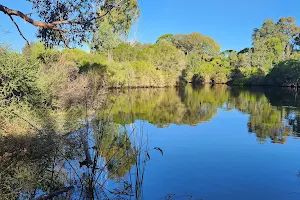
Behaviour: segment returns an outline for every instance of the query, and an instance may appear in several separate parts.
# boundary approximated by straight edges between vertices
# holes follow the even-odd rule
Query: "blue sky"
[[[255,27],[260,27],[264,19],[269,18],[277,20],[281,17],[290,16],[294,17],[300,22],[300,0],[184,0],[139,0],[141,11],[141,16],[135,28],[136,32],[135,37],[130,37],[143,42],[155,42],[160,35],[167,33],[171,33],[175,34],[180,33],[200,32],[213,38],[221,45],[222,50],[229,49],[239,50],[251,46],[251,36],[252,32]],[[0,12],[0,41],[12,44],[13,49],[21,49],[25,43],[18,33],[8,17]],[[25,12],[30,12],[30,3],[20,0],[11,0],[9,1],[1,1],[2,4],[15,9],[19,9]],[[36,40],[35,36],[36,28],[28,24],[21,20],[17,20],[25,36],[30,40]],[[10,32],[3,34],[3,30]]]

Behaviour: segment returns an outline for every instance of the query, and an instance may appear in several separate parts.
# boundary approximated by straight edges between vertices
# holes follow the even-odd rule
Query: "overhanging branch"
[[[19,27],[15,21],[14,21],[13,17],[9,15],[9,16],[11,20],[15,25],[18,31],[22,38],[26,41],[27,45],[29,45],[29,42],[25,37],[21,31]]]
[[[11,9],[7,7],[0,4],[0,11],[10,16],[17,16],[21,18],[27,22],[35,26],[48,29],[52,29],[62,31],[62,30],[56,27],[57,25],[72,24],[81,24],[95,20],[105,16],[110,12],[111,12],[113,8],[120,6],[120,4],[125,0],[122,0],[117,3],[118,4],[112,5],[111,4],[109,8],[104,14],[97,16],[96,16],[88,20],[84,21],[68,20],[64,20],[56,21],[49,23],[42,22],[40,21],[36,21],[29,17],[27,15],[20,11]]]
[[[68,30],[63,29],[58,25],[78,25],[82,24],[84,25],[90,23],[95,20],[103,17],[110,13],[114,8],[119,7],[124,0],[119,0],[116,4],[108,6],[106,11],[102,14],[98,15],[95,15],[91,18],[79,21],[75,19],[73,20],[64,20],[54,21],[50,23],[43,22],[41,21],[37,21],[31,18],[31,12],[29,15],[22,12],[18,10],[11,9],[7,7],[0,4],[0,12],[2,12],[10,17],[10,18],[17,28],[22,38],[28,43],[30,43],[28,41],[22,33],[17,23],[14,21],[13,16],[16,16],[21,18],[25,21],[37,27],[47,29],[51,29],[57,31],[61,33],[68,32]]]

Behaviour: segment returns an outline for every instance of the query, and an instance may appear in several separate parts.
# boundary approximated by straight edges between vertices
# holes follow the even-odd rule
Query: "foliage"
[[[158,43],[164,40],[166,40],[172,42],[173,38],[174,35],[172,34],[165,34],[161,36],[157,39],[156,43]]]
[[[274,67],[266,77],[269,82],[269,84],[280,86],[299,86],[300,82],[299,83],[300,77],[300,61],[296,60],[289,60],[281,62],[279,64]]]
[[[291,64],[290,68],[293,68],[293,60],[298,60],[299,36],[300,27],[297,26],[294,17],[280,18],[277,23],[270,19],[265,20],[261,28],[255,28],[252,36],[253,44],[253,48],[246,48],[238,53],[236,59],[235,52],[229,51],[225,52],[227,59],[231,62],[231,66],[238,68],[233,71],[231,83],[242,85],[264,85],[268,84],[280,86],[284,86],[296,84],[297,83],[291,83],[290,77],[283,75],[279,78],[279,74],[275,75],[273,70],[278,71],[278,66],[282,66],[279,68],[284,68],[282,62],[286,65]],[[277,77],[280,81],[271,80],[270,77]],[[271,75],[266,78],[264,76],[270,73]]]
[[[105,27],[93,35],[101,34],[96,40],[104,39],[103,43],[93,51],[89,53],[78,49],[69,49],[45,48],[45,43],[32,43],[23,48],[22,54],[4,48],[0,50],[1,74],[0,82],[2,103],[11,104],[12,108],[21,111],[23,106],[24,113],[29,116],[35,112],[30,112],[30,105],[45,107],[53,110],[77,106],[87,98],[94,98],[98,93],[102,93],[107,88],[160,87],[184,85],[191,83],[195,85],[207,83],[215,84],[258,85],[297,86],[299,75],[297,69],[300,60],[299,47],[299,29],[293,18],[282,18],[276,23],[272,20],[266,20],[260,28],[253,31],[253,47],[247,48],[240,51],[228,50],[220,53],[220,46],[211,38],[198,33],[173,35],[169,34],[161,35],[155,44],[143,44],[139,42],[129,43],[121,42],[122,34],[126,34],[139,14],[138,8],[133,1],[124,1],[128,3],[130,12],[125,14],[131,17],[126,22],[124,16],[116,16],[121,10],[116,9],[105,18],[98,20],[99,25]],[[14,121],[5,121],[6,125]],[[107,49],[111,56],[107,57]]]
[[[114,9],[107,14],[104,18],[100,19],[100,25],[102,20],[103,21],[107,20],[108,22],[112,27],[113,32],[122,38],[126,38],[129,33],[131,27],[136,21],[140,15],[140,12],[137,0],[125,0],[122,2],[122,6],[119,6]],[[105,1],[104,6],[99,8],[100,12],[107,12],[107,9],[109,9],[109,6],[114,4],[114,0],[109,0]]]
[[[196,60],[194,56],[190,56],[189,63],[189,68],[190,74],[187,78],[191,78],[194,83],[194,84],[209,83],[213,82],[214,83],[226,83],[229,81],[231,69],[230,64],[229,62],[220,58],[217,58],[213,59],[209,62],[203,60],[196,57]]]
[[[22,101],[27,102],[34,104],[39,100],[40,96],[40,92],[36,84],[38,68],[37,63],[32,62],[25,57],[24,55],[20,55],[16,53],[12,52],[8,50],[2,50],[0,53],[0,98],[1,102],[5,101],[5,104],[10,104],[14,100]]]
[[[192,33],[185,35],[181,34],[173,36],[172,39],[173,44],[179,49],[180,49],[187,55],[191,53],[204,54],[211,56],[219,55],[220,51],[220,45],[213,39],[207,36],[205,36],[199,33]]]
[[[150,62],[160,70],[164,71],[165,72],[172,72],[176,74],[180,73],[184,68],[185,66],[185,58],[183,53],[174,46],[171,42],[166,41],[155,44],[154,44],[146,48],[143,48],[138,54],[138,60],[142,60]]]
[[[118,46],[113,49],[113,57],[116,62],[125,62],[136,61],[137,59],[138,52],[139,50],[135,47],[129,44],[123,43],[122,44]]]
[[[112,25],[110,25],[106,19],[99,24],[99,29],[93,35],[91,46],[92,49],[97,51],[98,52],[103,53],[107,53],[108,56],[110,56],[111,50],[119,44],[121,43],[121,41],[118,35],[114,34]]]
[[[119,45],[123,41],[126,39],[132,26],[139,17],[140,13],[138,5],[137,0],[123,0],[123,6],[120,6],[112,10],[104,17],[96,20],[98,26],[96,30],[93,34],[91,48],[98,52],[106,53],[110,59],[112,49]],[[110,5],[113,5],[114,0],[109,0],[104,2],[104,6],[100,6],[98,13],[107,13],[110,9]]]
[[[167,85],[164,79],[164,73],[160,71],[156,70],[155,66],[148,62],[142,61],[137,61],[133,62],[129,62],[120,64],[118,63],[111,63],[107,70],[107,86],[117,88],[124,87],[162,87]]]
[[[42,1],[38,0],[26,0],[32,7],[32,12],[29,14],[24,14],[23,8],[19,10],[13,10],[4,6],[5,5],[0,4],[0,12],[9,16],[12,21],[16,25],[21,36],[29,43],[19,28],[17,23],[13,20],[13,16],[21,18],[32,25],[38,27],[37,37],[47,45],[45,46],[58,46],[60,45],[69,47],[71,45],[81,45],[85,42],[89,42],[90,38],[90,34],[99,29],[97,22],[105,18],[109,20],[110,25],[113,25],[113,30],[127,34],[132,24],[139,16],[139,8],[136,0],[122,0],[124,1],[110,0],[106,1],[102,0],[80,0],[76,1],[70,0],[58,0],[54,2],[50,0],[46,0]]]
[[[35,43],[32,42],[30,45],[25,45],[25,46],[22,50],[22,54],[28,58],[29,58],[34,61],[37,61],[44,64],[54,62],[58,60],[60,53],[57,48],[46,48],[44,44],[44,43],[37,42]]]

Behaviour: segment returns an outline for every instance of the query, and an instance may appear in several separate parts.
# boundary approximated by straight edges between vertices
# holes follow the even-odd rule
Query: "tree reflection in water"
[[[66,135],[61,135],[50,133],[40,133],[35,135],[11,136],[1,136],[0,145],[0,196],[4,199],[47,199],[54,197],[65,199],[110,199],[115,198],[128,199],[131,197],[141,198],[142,192],[142,181],[145,165],[148,158],[147,143],[141,140],[142,138],[133,130],[129,133],[126,127],[110,122],[100,120],[96,117],[91,121],[86,123],[80,128]]]

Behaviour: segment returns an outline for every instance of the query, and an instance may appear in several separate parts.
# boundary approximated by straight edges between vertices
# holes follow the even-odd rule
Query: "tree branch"
[[[23,12],[15,10],[10,9],[7,7],[0,4],[0,11],[10,16],[17,16],[23,19],[27,22],[35,26],[44,28],[53,29],[56,25],[61,24],[67,23],[67,21],[58,21],[50,23],[40,22],[41,21],[36,21],[24,14]]]
[[[0,4],[0,11],[9,16],[11,20],[15,25],[22,38],[26,41],[27,44],[29,44],[28,40],[25,37],[21,31],[18,25],[13,18],[13,16],[16,16],[21,18],[25,21],[33,25],[34,26],[45,29],[49,29],[57,31],[62,35],[62,33],[68,32],[70,30],[65,30],[62,28],[58,26],[61,25],[86,25],[90,24],[93,20],[99,19],[105,16],[111,12],[114,8],[121,6],[121,5],[124,0],[119,0],[119,1],[114,4],[115,5],[110,5],[106,6],[106,11],[102,14],[97,15],[97,13],[95,13],[95,15],[90,17],[90,18],[82,20],[79,21],[75,19],[71,20],[65,20],[65,19],[48,23],[40,21],[35,21],[30,15],[34,13],[24,14],[23,12],[16,10],[14,10]]]
[[[10,16],[17,16],[21,18],[27,22],[35,26],[48,29],[52,29],[60,31],[63,31],[60,29],[55,27],[58,25],[69,24],[81,24],[95,20],[101,18],[105,16],[110,12],[111,12],[113,8],[120,6],[120,4],[125,0],[120,0],[117,4],[113,5],[111,5],[109,9],[103,14],[98,16],[96,16],[86,21],[66,20],[55,21],[51,23],[47,23],[39,21],[36,21],[29,17],[27,15],[20,11],[11,9],[7,7],[0,4],[0,11]]]
[[[21,31],[19,27],[15,21],[14,21],[13,17],[9,15],[9,16],[11,20],[15,25],[18,31],[22,38],[26,41],[27,45],[29,45],[29,42],[25,37]]]
[[[43,195],[37,198],[36,200],[42,200],[51,199],[56,196],[60,195],[60,194],[68,192],[73,189],[74,189],[74,186],[68,186],[70,187],[66,187],[61,189],[49,194]]]

